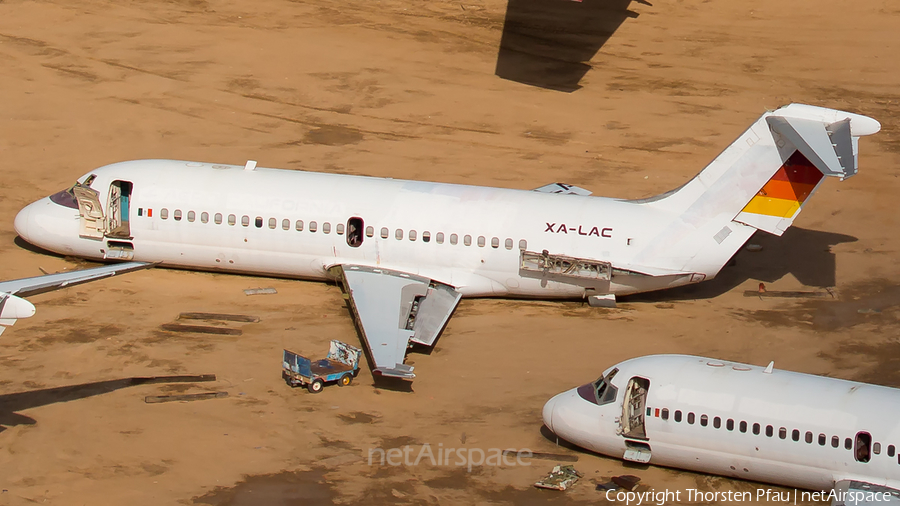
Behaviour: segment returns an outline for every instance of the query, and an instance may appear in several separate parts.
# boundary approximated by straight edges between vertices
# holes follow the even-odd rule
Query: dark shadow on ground
[[[672,300],[705,299],[718,296],[733,289],[749,279],[771,283],[790,273],[803,284],[810,287],[828,288],[836,286],[836,258],[830,247],[843,243],[858,241],[855,236],[791,227],[780,237],[758,231],[747,243],[762,246],[762,251],[753,252],[743,248],[737,253],[730,264],[722,269],[718,276],[712,280],[677,288],[628,296],[618,299],[623,302],[654,302]]]
[[[6,429],[1,426],[32,425],[37,422],[32,418],[16,412],[60,402],[67,402],[112,392],[126,387],[149,384],[194,382],[215,381],[215,375],[203,375],[201,376],[174,376],[134,377],[73,385],[0,395],[0,432]]]
[[[591,67],[590,60],[624,22],[627,18],[636,18],[638,14],[627,9],[633,0],[509,0],[494,74],[504,79],[549,89],[570,92],[580,88],[579,82]]]

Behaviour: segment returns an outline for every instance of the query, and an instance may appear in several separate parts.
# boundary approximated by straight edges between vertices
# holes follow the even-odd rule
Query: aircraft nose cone
[[[14,226],[16,233],[28,242],[28,229],[32,208],[31,204],[20,211],[15,217]]]
[[[542,410],[542,417],[544,425],[553,431],[553,415],[555,407],[557,400],[557,395],[546,402]]]

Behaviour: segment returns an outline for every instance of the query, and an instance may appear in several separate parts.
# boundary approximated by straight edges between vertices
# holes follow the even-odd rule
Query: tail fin
[[[877,133],[881,125],[872,118],[842,111],[800,104],[791,104],[765,114],[694,178],[678,189],[640,202],[644,205],[679,216],[674,223],[652,240],[637,256],[636,262],[665,256],[670,267],[715,275],[721,265],[712,269],[713,264],[726,262],[757,229],[780,236],[792,223],[808,199],[828,175],[845,179],[857,173],[858,137]]]

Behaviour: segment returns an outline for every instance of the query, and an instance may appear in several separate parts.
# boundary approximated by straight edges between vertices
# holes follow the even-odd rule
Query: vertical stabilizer
[[[799,104],[792,104],[765,114],[694,178],[679,189],[638,202],[677,216],[670,226],[650,241],[633,262],[714,275],[757,229],[781,236],[828,175],[844,179],[856,174],[858,167],[858,137],[877,133],[881,125],[872,118],[842,111]]]

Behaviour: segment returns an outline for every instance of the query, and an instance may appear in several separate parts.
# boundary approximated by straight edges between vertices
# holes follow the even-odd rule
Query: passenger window
[[[236,217],[234,214],[230,214],[228,217],[228,223],[230,226],[234,226],[236,223]]]
[[[669,412],[668,408],[663,408],[661,412],[661,418],[664,420],[668,420],[669,416]]]
[[[792,440],[796,442],[799,441],[800,437],[800,431],[797,429],[793,429],[792,432],[791,436]]]
[[[677,422],[681,422],[682,420],[682,413],[680,410],[676,410],[674,413],[674,421]]]
[[[366,237],[370,237],[370,238],[374,236],[374,227],[370,226],[368,226],[367,228],[366,226],[365,233]]]
[[[208,223],[209,219],[209,214],[206,212],[202,212],[200,218],[201,222],[205,224]]]
[[[871,442],[871,435],[865,432],[860,432],[856,434],[855,443],[855,452],[854,454],[855,458],[858,462],[865,463],[869,462],[871,456],[870,452]]]
[[[759,435],[760,433],[760,429],[761,427],[759,423],[754,423],[752,427],[752,431],[754,435]]]
[[[781,427],[779,430],[779,438],[782,439],[786,439],[787,435],[787,431],[785,427]]]
[[[430,242],[431,236],[430,232],[426,231],[424,231],[422,235],[422,241],[426,243]]]
[[[242,226],[247,227],[249,226],[250,221],[249,216],[245,215],[243,215],[241,221]]]
[[[491,241],[491,244],[492,248],[499,248],[499,238],[495,237],[493,237]]]
[[[182,214],[181,210],[175,210],[173,216],[174,220],[176,221],[180,221],[182,218]]]
[[[443,244],[444,240],[444,235],[442,232],[438,232],[435,236],[435,239],[436,243],[441,244]]]
[[[324,234],[329,234],[331,230],[331,226],[330,222],[324,222],[323,225],[322,230]]]
[[[726,422],[726,429],[729,431],[733,431],[734,427],[734,420],[732,419],[728,419]]]
[[[714,428],[718,429],[721,428],[721,418],[717,416],[713,418],[713,424]]]
[[[505,249],[510,250],[513,248],[513,241],[511,238],[507,238],[505,241]]]
[[[310,221],[309,224],[308,230],[313,233],[315,233],[317,230],[317,222],[315,221]]]
[[[400,240],[402,240],[404,235],[403,230],[401,229],[396,229],[395,232],[395,239]]]
[[[818,437],[818,444],[821,446],[825,446],[827,442],[827,437],[824,433],[820,433]]]
[[[700,425],[706,427],[708,424],[708,417],[706,414],[702,414],[700,418]]]
[[[347,223],[347,233],[346,240],[348,245],[352,247],[359,247],[363,241],[363,228],[364,224],[362,219],[358,217],[351,217]],[[370,231],[369,238],[374,233],[374,229],[372,227],[368,227],[366,232]]]
[[[289,230],[291,224],[289,219],[283,219],[282,222],[282,229],[285,230]]]
[[[168,209],[166,208],[162,208],[160,212],[160,218],[164,220],[168,218]]]
[[[805,434],[805,442],[809,444],[811,444],[813,440],[813,436],[812,432],[808,431]]]
[[[268,228],[273,229],[275,229],[277,226],[277,219],[275,218],[269,218],[268,223]]]
[[[747,422],[745,421],[741,421],[739,425],[739,429],[741,433],[746,433],[747,429]]]
[[[525,250],[527,249],[527,242],[525,239],[521,239],[519,242],[519,249],[524,251]]]
[[[342,224],[337,224],[336,227],[336,233],[339,235],[343,235],[344,231],[344,225]]]
[[[259,216],[257,216],[254,221],[256,228],[262,228],[263,224],[263,218]]]
[[[188,212],[187,217],[188,222],[194,222],[196,217],[195,212],[191,210],[191,211]]]
[[[847,438],[846,437],[844,446],[846,450],[851,450],[853,447],[853,441],[851,438]]]
[[[451,245],[455,245],[458,244],[458,238],[457,234],[451,234],[450,237],[450,243]]]
[[[381,238],[386,239],[388,238],[389,234],[389,230],[385,227],[383,227],[380,232]]]
[[[695,420],[695,416],[693,412],[689,412],[687,416],[687,423],[690,424],[694,424]]]
[[[303,220],[297,220],[295,223],[295,227],[296,231],[303,231],[304,227],[304,223]]]
[[[477,239],[477,243],[479,247],[484,247],[486,243],[485,238],[484,236],[479,236]]]
[[[409,240],[411,241],[415,241],[417,236],[417,232],[414,230],[410,230],[408,236]]]
[[[774,430],[773,426],[769,425],[767,425],[766,428],[766,432],[765,432],[767,437],[773,437],[774,431]]]
[[[887,449],[887,454],[889,457],[893,457],[895,454],[895,446],[893,445],[889,445]]]
[[[840,438],[837,436],[833,436],[831,440],[831,444],[833,448],[838,448],[840,445]]]
[[[223,215],[220,213],[216,213],[214,216],[214,220],[215,224],[222,224],[223,220]]]
[[[463,241],[465,246],[471,246],[472,243],[470,235],[465,235]]]
[[[881,453],[881,445],[879,442],[875,442],[872,447],[872,452],[877,455]]]

